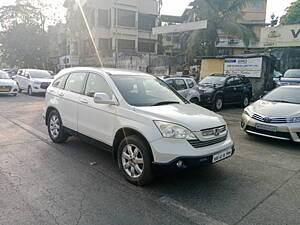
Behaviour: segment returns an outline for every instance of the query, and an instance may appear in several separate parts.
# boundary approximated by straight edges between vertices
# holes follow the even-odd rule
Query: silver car
[[[246,133],[284,140],[291,140],[296,142],[300,142],[300,86],[283,86],[274,90],[261,99],[246,108],[242,116],[242,120],[241,124],[242,128]]]
[[[162,79],[169,85],[173,88],[186,99],[189,101],[193,103],[198,104],[200,103],[200,93],[198,89],[198,86],[196,82],[193,78],[189,77],[163,77]]]

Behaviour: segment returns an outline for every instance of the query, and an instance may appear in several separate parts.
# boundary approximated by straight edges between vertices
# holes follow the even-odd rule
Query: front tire
[[[120,144],[118,148],[118,164],[119,168],[122,172],[127,181],[135,185],[142,186],[151,183],[154,177],[152,169],[152,156],[151,151],[143,139],[136,135],[132,135],[124,138]]]
[[[68,139],[68,135],[64,131],[61,118],[59,114],[56,110],[52,110],[54,111],[51,111],[47,119],[48,129],[48,133],[51,139],[54,143],[63,143]]]
[[[30,87],[29,85],[28,90],[27,92],[29,96],[32,96],[33,94],[31,85]]]
[[[212,105],[212,109],[215,111],[217,111],[217,112],[222,110],[224,102],[223,103],[223,98],[219,95],[217,96],[216,97]]]
[[[244,108],[245,108],[250,104],[250,100],[249,96],[245,95],[247,96],[244,96],[241,103],[241,107]]]
[[[190,102],[195,104],[198,105],[199,105],[199,99],[197,98],[192,98],[190,101]]]

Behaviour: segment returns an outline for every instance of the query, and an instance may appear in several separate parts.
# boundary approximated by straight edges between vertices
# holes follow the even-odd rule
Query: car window
[[[237,76],[234,80],[234,85],[241,85],[243,83],[242,80],[238,77]]]
[[[60,89],[64,89],[66,81],[67,81],[68,75],[69,74],[65,75],[64,75],[58,79],[54,81],[52,86]]]
[[[177,89],[175,84],[174,81],[175,80],[167,80],[166,83],[176,90]]]
[[[77,72],[79,73],[72,73],[68,78],[65,86],[65,90],[77,93],[82,93],[84,82],[84,81],[86,77],[86,73],[82,72]]]
[[[182,79],[177,79],[175,80],[174,80],[176,88],[177,91],[184,90],[188,89],[187,88],[185,81]]]
[[[90,73],[88,78],[85,90],[85,95],[86,95],[90,97],[94,97],[94,94],[97,93],[103,93],[107,94],[111,99],[112,97],[112,91],[110,87],[106,81],[102,76],[98,74]]]
[[[189,88],[193,88],[195,85],[193,81],[194,80],[188,79],[187,78],[187,83]]]
[[[232,78],[229,78],[226,83],[228,87],[229,86],[234,86],[235,84],[235,80],[232,76]]]

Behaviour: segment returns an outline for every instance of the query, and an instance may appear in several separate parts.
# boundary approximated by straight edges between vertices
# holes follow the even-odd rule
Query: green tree
[[[45,25],[46,17],[41,13],[41,9],[34,6],[28,1],[18,0],[15,5],[0,7],[0,25],[1,27],[0,32],[1,60],[10,66],[38,68],[45,68],[47,63],[48,49],[48,38],[45,29]]]
[[[238,22],[238,21],[242,20],[242,16],[241,11],[248,3],[255,0],[194,0],[191,4],[192,8],[189,12],[189,21],[200,20],[208,20],[208,25],[207,29],[194,31],[191,34],[184,48],[186,48],[186,53],[189,59],[198,56],[194,54],[198,54],[201,53],[201,55],[214,56],[217,54],[216,48],[216,44],[219,40],[219,32],[221,31],[223,34],[236,37],[244,41],[245,45],[248,46],[251,40],[256,40],[255,33],[250,29],[244,25]]]
[[[300,24],[300,0],[297,0],[291,4],[291,6],[286,9],[286,13],[285,15],[281,17],[280,23],[283,25],[298,24]]]

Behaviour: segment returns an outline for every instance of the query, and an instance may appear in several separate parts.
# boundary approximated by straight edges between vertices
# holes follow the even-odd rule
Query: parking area
[[[218,164],[161,176],[151,186],[141,187],[133,186],[125,181],[114,163],[110,153],[72,137],[67,143],[61,145],[53,144],[48,137],[46,127],[42,118],[43,96],[30,96],[21,93],[18,97],[0,96],[0,196],[0,224],[10,225],[67,224],[131,224],[182,224],[275,225],[298,225],[300,220],[300,144],[247,135],[240,130],[241,108],[227,108],[220,112],[228,123],[230,131],[235,143],[237,151],[233,157]]]

